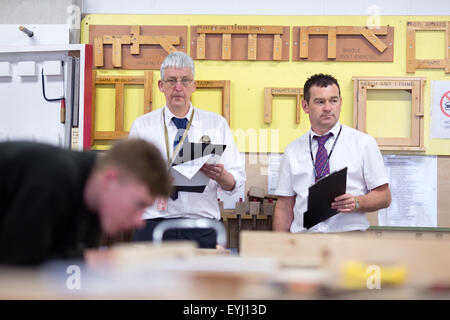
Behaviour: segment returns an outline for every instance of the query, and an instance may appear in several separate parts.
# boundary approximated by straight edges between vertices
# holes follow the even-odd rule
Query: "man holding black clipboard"
[[[381,154],[374,138],[366,134],[338,123],[342,102],[339,85],[336,79],[329,75],[317,74],[310,77],[304,85],[304,99],[302,103],[303,110],[309,115],[311,130],[287,146],[280,165],[280,173],[276,193],[279,197],[275,209],[273,227],[273,231],[305,232],[340,232],[356,230],[366,230],[369,226],[366,213],[390,206],[391,198],[387,175]]]
[[[143,217],[146,223],[144,229],[137,230],[134,235],[134,241],[152,241],[153,231],[158,224],[167,219],[178,219],[183,218],[190,219],[207,218],[217,220],[221,219],[216,192],[220,189],[231,195],[242,186],[245,181],[245,169],[239,160],[239,153],[227,121],[220,115],[193,107],[191,103],[191,97],[196,88],[194,77],[194,62],[187,54],[178,51],[172,53],[166,57],[161,65],[160,72],[161,79],[158,83],[159,90],[165,95],[166,105],[162,108],[148,113],[136,119],[131,126],[129,137],[148,140],[158,147],[163,157],[167,160],[168,168],[174,180],[174,188],[169,198],[158,198],[154,205],[146,209]],[[201,248],[216,248],[216,232],[212,229],[171,229],[164,233],[163,240],[192,240],[197,242]],[[201,161],[213,153],[216,157],[209,157],[205,163],[194,168],[186,162]],[[182,168],[182,163],[186,163],[186,167]]]

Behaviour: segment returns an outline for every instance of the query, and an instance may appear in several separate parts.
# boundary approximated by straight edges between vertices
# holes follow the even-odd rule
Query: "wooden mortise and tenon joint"
[[[296,96],[296,124],[300,123],[301,100],[303,96],[303,88],[283,88],[266,87],[264,90],[264,122],[269,125],[272,121],[272,110],[273,96]]]
[[[376,36],[381,35],[387,35],[388,31],[387,27],[372,28],[352,26],[305,26],[300,28],[300,32],[299,41],[300,45],[299,56],[300,59],[307,59],[309,56],[309,35],[328,35],[328,43],[327,47],[328,59],[336,59],[337,36],[342,35],[361,35],[373,46],[381,53],[387,49],[387,45]]]
[[[283,26],[262,26],[240,25],[200,25],[196,27],[197,34],[196,59],[206,59],[206,38],[208,34],[222,34],[222,60],[232,60],[232,34],[248,34],[247,56],[247,60],[257,60],[257,51],[258,35],[273,35],[273,47],[272,60],[282,60],[283,57],[282,52],[282,41],[281,36],[285,31]]]
[[[140,54],[140,45],[157,45],[161,47],[169,54],[177,50],[173,45],[179,45],[181,40],[179,36],[170,36],[162,35],[156,36],[144,35],[140,35],[140,26],[130,26],[130,35],[108,35],[98,36],[94,38],[94,63],[95,67],[104,67],[104,57],[103,46],[106,44],[112,44],[112,63],[113,67],[122,67],[122,45],[130,45],[130,52],[132,55],[136,55]]]

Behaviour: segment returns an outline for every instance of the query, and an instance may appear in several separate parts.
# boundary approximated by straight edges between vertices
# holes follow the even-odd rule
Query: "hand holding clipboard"
[[[336,209],[331,208],[331,204],[337,196],[345,194],[346,190],[347,167],[332,173],[322,178],[309,188],[308,202],[308,206],[307,210],[304,214],[304,219],[303,224],[305,228],[309,229],[319,223],[326,220],[339,213]]]

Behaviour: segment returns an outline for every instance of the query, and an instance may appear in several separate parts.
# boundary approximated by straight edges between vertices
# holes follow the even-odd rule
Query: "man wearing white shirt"
[[[391,200],[388,179],[381,154],[374,138],[368,135],[339,123],[339,119],[342,103],[339,85],[336,79],[328,75],[319,74],[309,77],[304,86],[304,100],[302,100],[302,108],[309,116],[312,129],[287,146],[281,162],[279,179],[276,193],[279,197],[275,209],[273,227],[273,231],[280,231],[301,232],[305,231],[316,232],[339,232],[357,230],[366,230],[369,226],[366,213],[389,207]],[[339,213],[309,229],[303,227],[303,217],[307,210],[308,194],[308,189],[316,181],[330,172],[337,171],[348,166],[346,193],[335,198],[330,206]]]
[[[134,239],[140,241],[152,240],[152,233],[156,225],[166,219],[179,218],[207,218],[221,220],[217,197],[217,192],[219,188],[227,193],[232,194],[242,186],[245,181],[245,170],[239,159],[239,153],[227,121],[220,115],[193,107],[190,101],[192,94],[196,88],[194,77],[195,68],[192,58],[182,52],[174,52],[166,57],[161,65],[160,72],[161,79],[158,83],[159,90],[165,94],[166,106],[137,118],[131,126],[129,137],[145,139],[157,146],[165,159],[169,161],[173,156],[178,144],[185,142],[204,142],[205,138],[212,144],[227,145],[218,164],[205,163],[199,170],[209,178],[203,192],[175,188],[172,196],[166,199],[161,198],[151,207],[147,208],[143,216],[146,221],[146,228],[136,231]],[[166,231],[163,240],[196,240],[201,248],[216,248],[216,235],[212,229],[176,229]]]

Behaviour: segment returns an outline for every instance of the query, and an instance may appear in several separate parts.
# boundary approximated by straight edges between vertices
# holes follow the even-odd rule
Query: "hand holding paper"
[[[189,179],[193,179],[191,178],[210,160],[213,155],[210,154],[200,158],[194,159],[191,161],[185,162],[178,165],[172,167],[172,169],[177,171],[184,176]]]
[[[200,143],[193,143],[185,142],[170,166],[170,172],[174,179],[173,185],[183,187],[204,186],[199,192],[203,192],[205,186],[212,177],[220,184],[223,189],[222,180],[224,168],[223,170],[223,165],[218,166],[214,164],[219,162],[222,154],[226,147],[225,145],[220,145]],[[206,176],[206,173],[210,173],[213,177]],[[208,169],[202,170],[206,165]],[[211,165],[206,163],[208,162],[214,163]]]
[[[213,165],[211,164],[205,163],[201,169],[200,171],[204,173],[205,175],[211,179],[215,180],[220,185],[223,190],[231,190],[233,189],[235,184],[235,180],[233,176],[227,171],[224,169],[224,165],[222,164]]]

